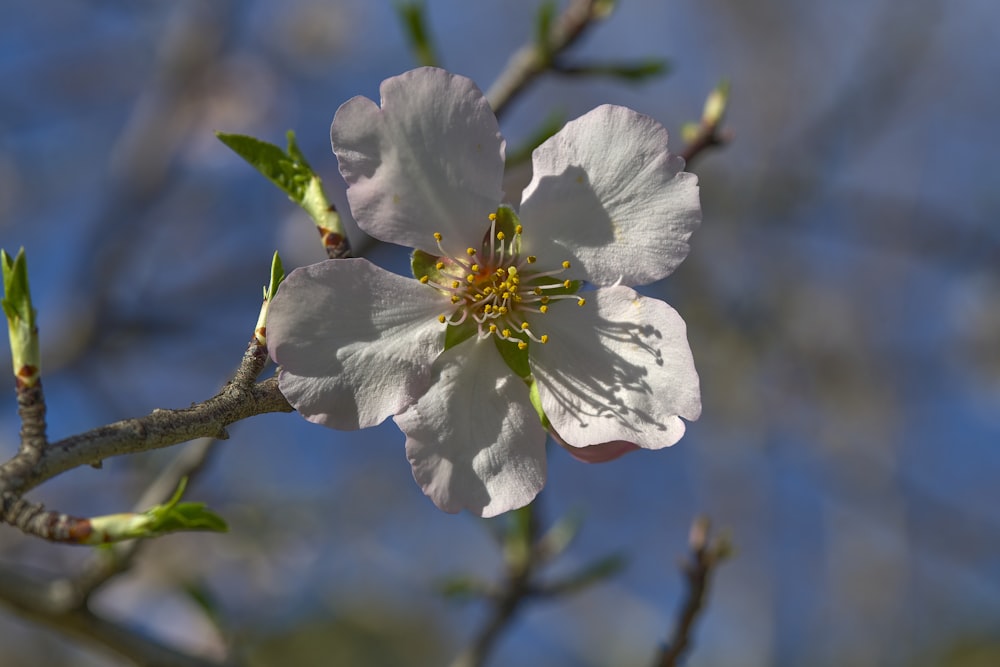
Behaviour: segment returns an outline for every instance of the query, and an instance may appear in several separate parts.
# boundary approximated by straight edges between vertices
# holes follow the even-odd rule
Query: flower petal
[[[420,68],[386,80],[380,85],[381,109],[365,97],[356,97],[343,104],[336,113],[331,129],[331,141],[348,188],[348,197],[353,216],[364,231],[379,239],[440,255],[432,233],[441,232],[445,249],[458,256],[468,247],[478,247],[488,223],[487,215],[495,211],[502,198],[501,186],[504,164],[504,146],[497,120],[479,88],[470,79],[435,68]]]
[[[588,301],[582,308],[565,301],[553,306],[541,321],[550,337],[546,345],[531,345],[530,358],[543,409],[552,426],[566,443],[578,448],[618,441],[630,442],[643,448],[656,449],[674,444],[684,433],[685,427],[679,416],[694,421],[701,413],[699,382],[686,336],[685,324],[676,311],[660,300],[640,296],[630,288],[619,286],[585,292]]]
[[[559,435],[552,432],[553,439],[576,459],[586,463],[602,463],[614,460],[626,454],[641,448],[633,443],[625,441],[615,441],[581,447],[575,447],[563,441]]]
[[[392,274],[361,258],[324,261],[292,271],[281,285],[269,308],[266,330],[270,355],[281,367],[279,388],[292,405],[309,420],[339,429],[355,429],[375,425],[413,404],[429,386],[432,362],[443,347],[444,327],[436,318],[450,305],[440,292],[411,279]]]
[[[538,256],[539,262],[571,260],[578,277],[598,285],[614,284],[643,285],[662,278],[671,273],[688,254],[688,238],[701,221],[697,176],[682,171],[685,162],[667,150],[667,132],[656,120],[621,106],[604,105],[569,123],[533,152],[533,179],[524,192],[519,216],[525,229],[523,252]]]
[[[493,341],[472,339],[444,352],[435,363],[435,379],[430,389],[411,408],[393,419],[407,436],[406,448],[416,482],[437,506],[447,512],[457,512],[464,508],[480,516],[489,517],[524,506],[531,502],[544,485],[546,472],[545,447],[546,434],[530,401],[527,385],[512,373],[500,356]]]

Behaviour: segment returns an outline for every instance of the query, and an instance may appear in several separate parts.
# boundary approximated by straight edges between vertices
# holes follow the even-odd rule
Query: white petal
[[[527,505],[543,487],[546,473],[545,446],[546,434],[529,399],[527,385],[511,372],[500,356],[493,341],[471,339],[443,353],[435,364],[435,380],[431,387],[414,406],[394,419],[407,436],[406,448],[416,481],[437,506],[446,512],[457,512],[464,508],[480,516],[489,517]]]
[[[667,152],[667,132],[656,120],[623,107],[604,105],[571,122],[533,152],[533,179],[525,190],[519,216],[525,229],[523,251],[539,257],[539,266],[571,260],[578,276],[600,286],[619,282],[629,285],[647,284],[670,274],[688,254],[688,238],[701,220],[697,177],[683,171],[684,160]]]
[[[478,87],[470,79],[433,68],[420,68],[386,80],[380,86],[381,109],[367,98],[355,97],[339,107],[331,128],[331,141],[348,188],[349,207],[362,230],[382,240],[440,255],[432,233],[441,232],[444,246],[451,254],[460,255],[468,246],[478,247],[489,224],[488,215],[495,211],[502,197],[501,185],[504,163],[504,145],[495,116]]]
[[[341,429],[355,429],[375,425],[413,404],[430,384],[431,364],[443,347],[444,327],[436,318],[451,304],[439,291],[415,281],[388,272],[363,259],[326,260],[291,272],[280,287],[269,309],[266,327],[268,346],[272,359],[281,366],[279,388],[292,405],[308,420]]]
[[[584,293],[588,302],[580,308],[571,301],[558,302],[532,329],[550,336],[547,345],[534,344],[530,347],[532,368],[545,414],[562,439],[571,446],[582,447],[618,441],[631,442],[643,448],[656,449],[674,444],[684,434],[685,427],[679,416],[694,421],[701,413],[699,382],[686,336],[686,326],[676,311],[662,301],[640,296],[630,288],[617,286]]]

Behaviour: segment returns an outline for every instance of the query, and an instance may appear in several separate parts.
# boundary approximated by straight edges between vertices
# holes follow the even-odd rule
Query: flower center
[[[582,307],[586,300],[574,294],[579,288],[579,282],[555,277],[570,268],[570,261],[562,261],[560,269],[545,271],[533,270],[537,257],[520,253],[523,229],[512,210],[502,206],[498,213],[491,213],[489,232],[480,249],[468,248],[464,256],[450,256],[441,245],[442,235],[435,232],[434,237],[441,252],[431,271],[420,277],[420,281],[449,294],[453,307],[439,316],[438,320],[451,326],[470,326],[468,322],[474,323],[476,333],[480,339],[493,336],[501,340],[513,342],[522,350],[527,349],[529,340],[544,344],[550,339],[548,334],[536,334],[529,319],[547,314],[553,301],[573,299]]]

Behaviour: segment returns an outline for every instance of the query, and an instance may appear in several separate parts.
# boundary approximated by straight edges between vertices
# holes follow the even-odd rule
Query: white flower
[[[406,437],[406,450],[416,481],[441,510],[491,516],[529,504],[544,485],[546,431],[582,460],[604,461],[636,448],[656,449],[674,444],[700,412],[699,384],[682,319],[669,305],[628,288],[667,277],[688,254],[688,238],[701,219],[696,177],[683,171],[683,160],[667,152],[667,131],[654,120],[623,107],[602,106],[569,123],[533,153],[534,173],[518,212],[501,205],[505,147],[493,112],[471,79],[425,67],[386,80],[381,87],[381,106],[359,96],[339,108],[330,131],[353,215],[364,232],[380,239],[414,248],[414,279],[394,275],[363,259],[326,261],[291,272],[271,304],[266,331],[271,355],[281,367],[280,388],[291,403],[306,419],[342,430],[373,426],[391,415]],[[583,282],[598,289],[580,291]]]

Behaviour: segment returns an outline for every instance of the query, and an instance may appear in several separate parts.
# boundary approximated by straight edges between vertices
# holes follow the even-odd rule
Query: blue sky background
[[[571,119],[602,103],[625,104],[663,121],[679,149],[681,124],[698,118],[705,95],[722,77],[732,80],[731,145],[691,165],[701,180],[705,221],[682,268],[647,292],[668,300],[685,317],[704,389],[704,414],[675,448],[590,467],[553,450],[542,515],[582,512],[586,525],[557,573],[614,551],[630,556],[625,574],[582,595],[529,609],[502,642],[492,664],[648,665],[683,592],[677,566],[693,516],[705,512],[732,534],[739,553],[719,573],[690,666],[963,664],[940,656],[962,644],[1000,642],[1000,220],[998,5],[987,0],[829,3],[788,0],[630,0],[567,56],[579,61],[666,57],[671,75],[641,86],[546,76],[513,104],[500,123],[510,146],[517,146],[555,109]],[[379,81],[414,66],[390,2],[309,0],[121,3],[44,0],[0,6],[0,247],[26,247],[41,325],[50,435],[56,439],[118,419],[208,398],[234,369],[252,330],[271,253],[279,248],[289,268],[323,258],[307,217],[214,138],[215,129],[280,141],[289,127],[331,189],[337,177],[327,131],[337,106],[354,95],[377,96]],[[217,635],[177,586],[206,581],[228,629],[249,646],[283,633],[334,637],[341,647],[362,636],[409,648],[412,664],[442,664],[475,630],[483,609],[444,602],[434,589],[441,577],[461,572],[496,579],[501,560],[482,520],[439,513],[414,485],[395,426],[342,434],[306,423],[294,415],[272,415],[235,426],[191,491],[231,519],[232,534],[168,537],[97,600],[99,608],[177,642],[213,651]],[[487,88],[517,46],[531,38],[535,1],[429,0],[428,13],[443,64]],[[32,494],[60,509],[85,514],[126,509],[171,451],[67,473]],[[29,665],[73,649],[3,613],[0,618],[0,661]],[[0,538],[0,564],[60,571],[79,565],[84,552],[34,543],[7,529]],[[0,413],[0,454],[15,452],[17,427],[13,392]],[[379,245],[367,256],[403,272],[405,252]],[[72,654],[81,665],[116,664],[86,651]]]

